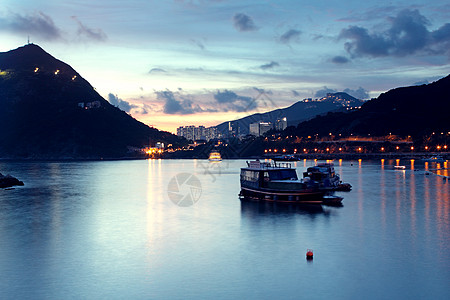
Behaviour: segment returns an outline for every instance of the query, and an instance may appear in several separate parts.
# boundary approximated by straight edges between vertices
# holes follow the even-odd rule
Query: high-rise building
[[[278,119],[277,120],[275,124],[275,129],[279,131],[285,130],[287,127],[287,118],[285,117]]]
[[[209,141],[211,139],[217,138],[217,129],[214,127],[205,128],[205,127],[201,125],[197,127],[192,125],[188,126],[182,126],[177,128],[177,136],[180,136],[192,141],[199,140],[205,140]]]
[[[260,122],[252,123],[249,126],[249,133],[252,135],[259,136],[263,135],[271,129],[273,128],[272,123],[270,122],[258,121]]]

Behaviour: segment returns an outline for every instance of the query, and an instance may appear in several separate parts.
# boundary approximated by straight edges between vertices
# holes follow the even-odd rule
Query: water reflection
[[[328,214],[321,205],[307,204],[299,204],[293,205],[262,202],[241,201],[241,216],[247,218],[258,218],[261,216],[267,216],[285,214],[297,214],[308,215],[312,217],[318,214]]]

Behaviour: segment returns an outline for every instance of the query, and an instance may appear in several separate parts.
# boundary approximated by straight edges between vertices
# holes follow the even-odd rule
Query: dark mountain
[[[425,85],[397,88],[382,94],[377,98],[367,102],[358,111],[343,113],[330,113],[299,124],[296,129],[289,133],[304,136],[315,134],[325,135],[329,133],[354,134],[370,134],[374,136],[384,136],[390,133],[405,136],[409,135],[416,138],[429,134],[434,131],[439,132],[450,132],[450,75],[433,83]]]
[[[346,93],[340,92],[338,93],[330,93],[325,97],[316,100],[306,99],[297,102],[286,108],[278,109],[264,113],[253,114],[248,116],[231,122],[238,125],[240,134],[249,134],[249,124],[261,121],[267,121],[275,124],[277,120],[286,117],[288,122],[288,126],[296,126],[301,122],[308,120],[318,115],[325,114],[331,111],[341,110],[346,110],[346,108],[357,107],[361,106],[364,102],[349,95]],[[225,122],[216,126],[219,132],[226,134],[228,133],[229,122]]]
[[[41,158],[78,158],[121,157],[126,156],[129,147],[141,147],[159,141],[175,144],[181,142],[176,136],[150,127],[136,120],[126,113],[113,106],[98,94],[92,86],[67,64],[54,58],[37,45],[30,44],[0,55],[0,157]]]

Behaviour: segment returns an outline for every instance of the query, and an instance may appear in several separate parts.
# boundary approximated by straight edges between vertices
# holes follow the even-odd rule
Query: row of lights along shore
[[[285,153],[288,151],[285,149],[280,150],[276,149],[265,149],[264,152],[267,153],[279,153],[277,152]],[[317,148],[311,149],[308,149],[304,148],[303,151],[304,153],[321,151]],[[441,146],[437,145],[435,149],[439,151],[448,149],[447,145]],[[433,150],[431,147],[425,146],[424,149],[426,151]],[[363,151],[363,147],[359,147],[355,149],[357,150],[355,151],[359,152]],[[383,147],[381,147],[379,151],[384,152],[387,150]],[[342,147],[338,148],[339,153],[345,150]],[[411,146],[409,150],[414,151],[415,150],[415,146]],[[329,148],[326,148],[325,151],[328,152],[333,151]],[[293,153],[299,153],[298,149],[294,149]],[[396,150],[400,150],[400,146],[395,146]]]

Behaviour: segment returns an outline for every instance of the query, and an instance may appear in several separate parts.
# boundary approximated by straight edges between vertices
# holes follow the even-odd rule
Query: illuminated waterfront
[[[207,160],[161,160],[74,162],[0,162],[0,172],[13,175],[25,182],[25,186],[10,190],[0,190],[0,299],[57,298],[94,299],[102,298],[159,299],[263,299],[327,299],[446,299],[450,297],[450,221],[450,183],[441,176],[448,176],[448,163],[425,162],[418,160],[334,160],[336,171],[353,186],[352,192],[339,192],[344,198],[342,207],[298,208],[239,202],[239,169],[246,164],[241,160],[227,160],[210,164]],[[192,206],[182,207],[174,204],[168,194],[190,192],[184,186],[178,191],[170,190],[169,182],[180,174],[190,174],[198,178],[201,185]],[[296,163],[299,174],[315,161],[305,160]],[[307,261],[304,256],[308,247],[314,250],[314,261]],[[406,170],[394,170],[393,165],[404,165]]]

